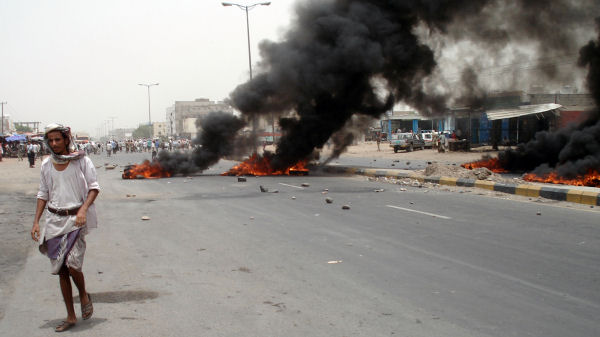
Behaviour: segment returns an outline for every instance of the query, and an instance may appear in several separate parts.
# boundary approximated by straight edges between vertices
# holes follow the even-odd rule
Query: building
[[[119,129],[115,129],[111,130],[109,138],[117,140],[131,139],[133,135],[133,131],[136,129],[130,128],[117,128]]]
[[[456,107],[448,109],[443,115],[435,116],[423,116],[414,111],[396,111],[387,113],[380,121],[382,131],[389,136],[395,132],[414,132],[431,129],[438,131],[455,131],[459,138],[469,140],[471,144],[514,144],[526,142],[534,138],[536,133],[540,131],[552,131],[574,122],[580,122],[586,119],[589,112],[594,106],[594,101],[590,94],[566,93],[547,94],[541,93],[525,93],[521,91],[491,93],[486,96],[482,107],[475,109],[468,107]]]
[[[230,105],[223,102],[214,101],[204,98],[200,98],[193,101],[176,101],[175,104],[167,109],[166,114],[167,126],[172,129],[167,134],[177,137],[192,139],[196,137],[198,130],[196,126],[196,121],[212,112],[221,112],[231,114],[233,114],[233,109]]]
[[[152,125],[152,131],[153,138],[158,138],[167,137],[168,135],[168,127],[169,123],[167,122],[154,122]]]
[[[13,133],[15,129],[13,123],[9,114],[3,114],[1,124],[2,127],[0,133],[4,135]]]

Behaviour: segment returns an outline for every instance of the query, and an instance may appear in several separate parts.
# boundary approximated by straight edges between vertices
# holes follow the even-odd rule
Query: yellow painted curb
[[[494,190],[494,187],[495,183],[490,181],[480,180],[476,180],[475,183],[475,187],[484,189],[493,190]]]
[[[581,203],[581,195],[583,191],[574,190],[570,190],[567,192],[566,201],[571,202],[577,203]]]
[[[358,169],[356,168],[348,168],[347,167],[346,172],[350,174],[355,174]]]
[[[372,169],[366,169],[365,168],[364,173],[368,175],[375,176],[377,171],[381,171],[380,170]]]
[[[457,183],[458,178],[442,177],[440,177],[439,184],[444,185],[456,186],[456,181]]]
[[[598,195],[598,193],[589,191],[582,191],[580,200],[579,202],[583,204],[593,205],[597,205]]]
[[[528,185],[522,184],[517,186],[515,190],[515,194],[523,196],[532,197],[539,197],[541,188],[540,186]]]
[[[425,180],[424,177],[417,175],[411,175],[413,174],[409,175],[409,179],[412,179],[417,180],[421,182],[423,182]]]

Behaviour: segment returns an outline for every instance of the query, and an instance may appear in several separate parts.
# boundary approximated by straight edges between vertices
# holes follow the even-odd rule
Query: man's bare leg
[[[69,276],[69,270],[64,265],[59,272],[61,292],[66,306],[67,312],[67,316],[66,321],[70,323],[75,323],[77,320],[74,309],[71,284]]]
[[[86,305],[89,301],[88,293],[86,291],[85,286],[85,282],[83,273],[72,268],[69,268],[68,270],[79,292],[80,302],[82,306]]]

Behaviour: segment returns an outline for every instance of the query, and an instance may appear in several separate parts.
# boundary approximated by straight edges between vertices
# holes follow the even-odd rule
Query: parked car
[[[390,148],[391,146],[396,154],[400,150],[406,150],[407,152],[411,152],[415,149],[425,149],[425,143],[422,138],[420,134],[408,133],[392,133],[390,141]]]
[[[434,133],[426,132],[422,132],[421,135],[422,138],[425,143],[425,147],[427,147],[432,148],[434,145]]]

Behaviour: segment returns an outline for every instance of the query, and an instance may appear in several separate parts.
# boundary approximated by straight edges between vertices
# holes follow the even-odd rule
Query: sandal
[[[91,295],[88,293],[87,295],[88,299],[88,303],[84,305],[81,305],[81,309],[83,321],[88,319],[92,316],[93,312],[93,304],[91,299]]]
[[[65,321],[62,321],[60,325],[59,325],[55,328],[55,332],[63,332],[70,329],[72,327],[77,323]]]

